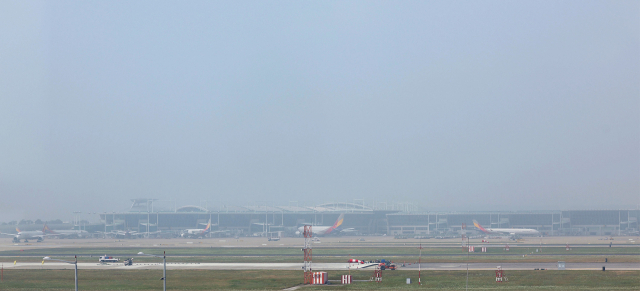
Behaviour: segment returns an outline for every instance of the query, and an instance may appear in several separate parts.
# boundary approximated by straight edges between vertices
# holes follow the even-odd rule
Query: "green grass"
[[[640,285],[640,272],[636,271],[620,272],[585,271],[505,271],[505,275],[510,281],[502,283],[495,283],[495,271],[469,271],[469,290],[476,290],[637,290]],[[384,271],[382,283],[359,282],[350,286],[341,286],[333,289],[354,290],[399,289],[465,290],[466,271],[432,271],[422,272],[422,286],[417,286],[417,271]],[[361,272],[361,274],[355,273],[354,280],[367,279],[372,275],[367,272]],[[406,285],[405,281],[408,277],[412,278],[412,285]],[[338,274],[330,274],[330,279],[339,279]]]
[[[494,271],[469,271],[469,290],[637,290],[640,285],[640,271],[508,271],[504,273],[510,281],[496,284]],[[167,290],[277,290],[302,284],[302,271],[225,271],[203,270],[170,270],[167,274]],[[422,271],[422,286],[417,286],[417,271],[383,271],[383,283],[367,282],[355,282],[351,285],[343,286],[334,281],[332,286],[309,286],[302,290],[373,290],[380,289],[393,290],[400,289],[461,290],[465,289],[466,271]],[[79,290],[158,290],[162,289],[161,270],[79,270]],[[4,270],[4,281],[0,283],[0,290],[72,290],[74,285],[74,275],[72,270]],[[369,280],[374,271],[351,271],[354,280]],[[329,271],[329,280],[339,280],[344,271]],[[405,278],[412,278],[413,284],[405,285]]]
[[[302,282],[302,273],[293,271],[218,271],[196,270],[170,270],[167,275],[167,290],[212,290],[235,289],[254,290],[258,289],[275,290],[293,286]],[[162,290],[162,270],[78,270],[79,290]],[[72,290],[74,286],[74,272],[70,270],[4,270],[4,282],[0,283],[0,290]]]

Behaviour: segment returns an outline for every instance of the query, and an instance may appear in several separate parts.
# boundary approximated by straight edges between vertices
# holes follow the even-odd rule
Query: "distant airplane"
[[[99,232],[106,236],[114,238],[123,239],[132,239],[144,237],[145,233],[129,230],[113,230],[109,232]]]
[[[481,230],[483,232],[489,234],[508,234],[512,236],[519,235],[536,235],[536,236],[540,235],[540,232],[534,229],[516,228],[484,228],[475,220],[473,220],[474,226]]]
[[[47,234],[45,234],[44,229],[40,231],[20,231],[18,227],[16,227],[17,234],[5,233],[0,233],[1,234],[14,236],[13,240],[11,240],[15,243],[19,243],[21,239],[24,239],[24,242],[28,242],[29,239],[37,239],[37,242],[42,242]]]
[[[43,230],[44,234],[56,235],[61,238],[67,238],[74,237],[80,238],[89,236],[89,232],[82,230],[57,230],[55,231],[50,229],[45,223]]]
[[[147,238],[164,234],[170,234],[172,238],[174,236],[170,233],[165,233],[161,231],[144,232],[140,232],[131,230],[113,230],[109,232],[95,232],[97,233],[101,233],[106,237],[108,237],[120,239],[126,239]]]
[[[355,232],[355,228],[350,228],[344,229],[340,228],[344,220],[344,214],[341,214],[336,221],[333,226],[312,226],[311,230],[313,236],[321,236],[328,235],[332,233],[336,234],[337,233],[344,233]],[[298,228],[298,232],[297,230],[295,234],[299,235],[304,232],[304,226]]]
[[[211,221],[210,219],[205,229],[185,229],[181,235],[183,237],[187,237],[185,238],[192,237],[203,237],[210,232],[211,225]]]

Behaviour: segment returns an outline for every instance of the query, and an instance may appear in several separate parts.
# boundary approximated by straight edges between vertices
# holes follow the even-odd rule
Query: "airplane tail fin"
[[[16,230],[19,234],[21,232],[18,227],[16,227]]]
[[[324,234],[326,235],[331,233],[333,231],[337,229],[337,228],[341,226],[344,220],[344,214],[341,214],[336,221],[333,226],[326,230]]]
[[[211,226],[211,221],[210,219],[206,227],[203,231],[203,233],[209,231]]]
[[[42,232],[45,233],[53,233],[51,234],[55,233],[54,231],[49,228],[46,224],[46,222],[43,227],[43,228]]]
[[[338,218],[334,224],[332,228],[334,229],[342,225],[342,224],[344,220],[344,214],[341,214]]]
[[[486,233],[490,233],[485,229],[475,220],[473,220],[474,226],[479,229],[483,232]]]

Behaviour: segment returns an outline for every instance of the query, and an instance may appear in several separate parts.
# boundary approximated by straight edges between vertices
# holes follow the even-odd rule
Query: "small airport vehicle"
[[[104,255],[106,256],[100,256],[99,261],[101,263],[115,263],[119,261],[119,258],[112,257],[108,256]]]
[[[280,237],[270,237],[269,236],[268,241],[279,241],[280,239]]]
[[[387,269],[392,270],[396,270],[396,266],[394,263],[393,265],[391,261],[385,261],[384,259],[380,262],[379,266],[380,270],[384,270]]]
[[[129,259],[124,260],[124,266],[132,266],[133,264],[133,258],[129,258]]]
[[[348,263],[356,263],[363,264],[366,263],[362,260],[354,259],[350,259],[349,258]]]
[[[395,264],[391,264],[387,265],[382,263],[379,265],[380,269],[381,270],[383,270],[387,269],[392,270],[396,270],[396,266]]]

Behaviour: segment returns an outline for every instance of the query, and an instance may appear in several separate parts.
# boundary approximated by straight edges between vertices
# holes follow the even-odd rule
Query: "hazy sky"
[[[362,199],[395,202],[412,202],[428,210],[502,210],[636,208],[640,201],[640,1],[385,1],[201,1],[5,1],[0,1],[0,221],[27,218],[72,218],[71,211],[96,212],[125,210],[131,198],[146,197],[175,201],[179,204],[259,204],[269,200],[317,203]]]

